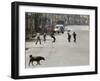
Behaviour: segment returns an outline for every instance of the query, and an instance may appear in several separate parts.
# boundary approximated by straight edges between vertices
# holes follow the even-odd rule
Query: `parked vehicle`
[[[60,24],[56,24],[58,25],[55,25],[54,30],[55,32],[60,33],[64,33],[64,25]]]

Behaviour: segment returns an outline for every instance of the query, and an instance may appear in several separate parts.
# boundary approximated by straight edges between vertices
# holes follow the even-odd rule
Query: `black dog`
[[[29,67],[31,62],[33,66],[33,62],[36,61],[38,66],[39,64],[40,66],[40,61],[43,60],[45,60],[45,58],[41,56],[33,57],[32,55],[28,56],[30,57],[29,65]]]

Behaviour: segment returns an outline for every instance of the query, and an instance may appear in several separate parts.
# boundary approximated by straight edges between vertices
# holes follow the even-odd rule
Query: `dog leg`
[[[31,63],[29,60],[29,65],[30,67],[30,63]]]
[[[37,61],[37,65],[40,65],[40,61]]]
[[[33,62],[32,61],[32,66],[34,66]]]

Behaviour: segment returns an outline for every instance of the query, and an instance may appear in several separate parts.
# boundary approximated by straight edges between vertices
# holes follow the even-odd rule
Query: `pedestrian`
[[[71,36],[69,32],[67,33],[68,37],[68,42],[70,42],[71,38]]]
[[[61,33],[64,33],[64,27],[60,27]]]
[[[43,35],[44,43],[46,40],[46,35],[48,34],[44,33]]]
[[[74,42],[76,42],[76,33],[74,31],[73,34]]]
[[[55,42],[56,40],[54,33],[54,31],[52,31],[50,36],[51,36],[52,39],[53,37],[53,41],[51,42]]]
[[[37,33],[36,38],[36,43],[35,43],[36,45],[39,41],[40,45],[41,43],[40,33]]]

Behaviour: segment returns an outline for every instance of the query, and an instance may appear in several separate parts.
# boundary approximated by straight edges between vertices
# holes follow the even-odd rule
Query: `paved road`
[[[67,37],[67,32],[63,33],[65,34],[56,35],[56,42],[54,43],[52,43],[52,38],[49,37],[51,36],[47,36],[47,41],[44,43],[43,41],[41,46],[39,43],[36,45],[35,46],[35,42],[31,41],[32,42],[26,42],[26,48],[30,48],[27,50],[26,51],[26,56],[25,54],[26,59],[25,66],[26,64],[26,68],[44,67],[49,67],[64,66],[73,66],[84,65],[88,65],[89,63],[89,31],[87,30],[81,30],[77,31],[78,30],[74,30],[72,31],[76,31],[77,34],[77,42],[75,43],[73,42],[73,38],[71,39],[71,43],[68,42]],[[34,66],[30,65],[32,66],[28,66],[29,60],[29,55],[32,54],[34,56],[41,56],[45,57],[46,60],[45,61],[41,61],[41,65],[36,65],[35,61],[34,64]]]

